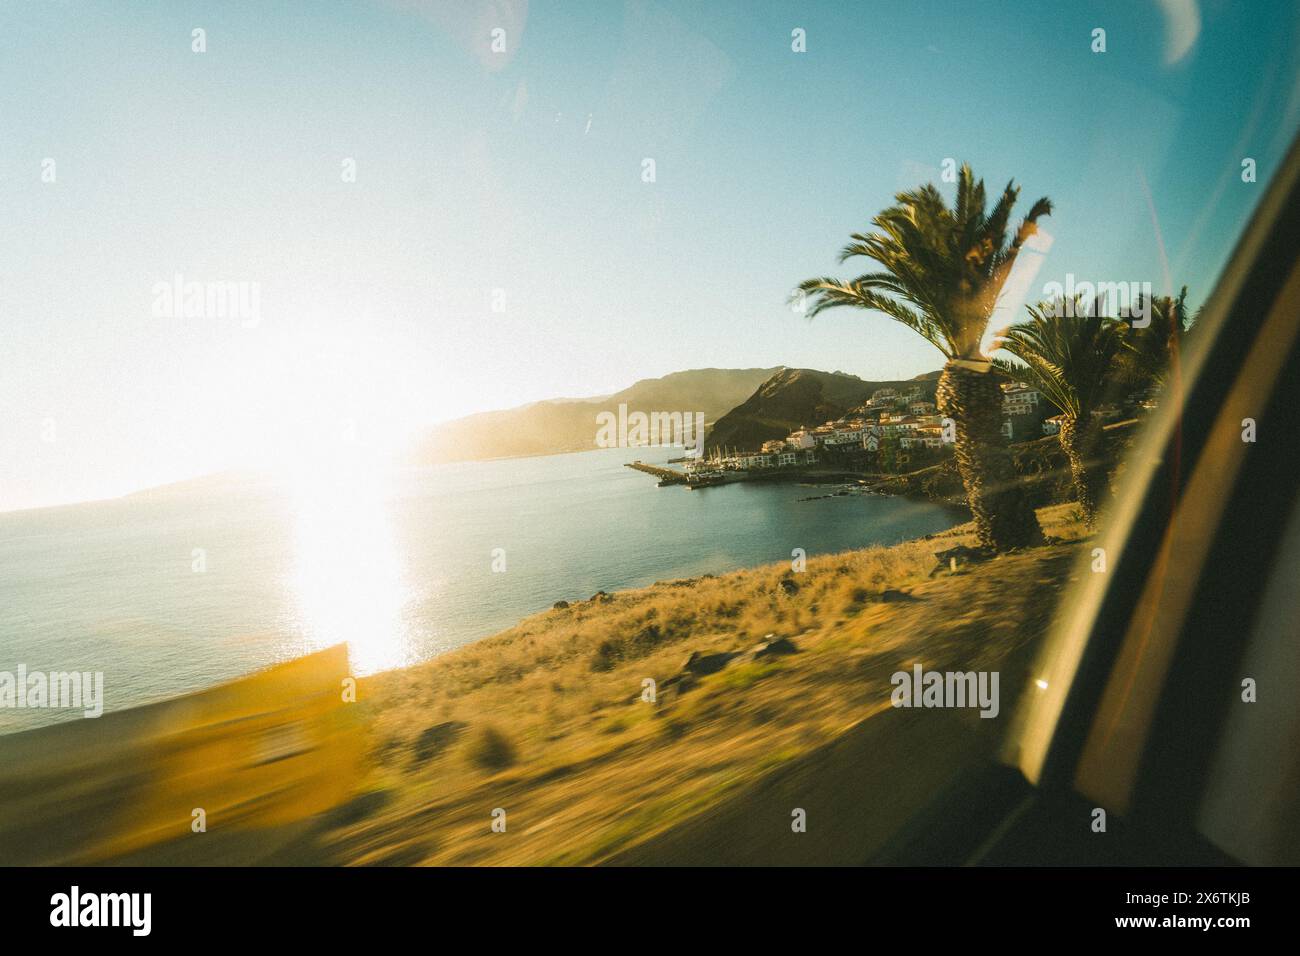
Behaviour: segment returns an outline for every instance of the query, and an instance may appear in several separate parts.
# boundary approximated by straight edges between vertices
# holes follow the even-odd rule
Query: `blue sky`
[[[993,190],[1013,177],[1023,186],[1022,207],[1045,193],[1057,206],[1033,288],[1064,277],[1186,285],[1199,305],[1298,126],[1297,11],[1291,3],[1149,0],[1109,3],[426,2],[377,0],[350,4],[5,3],[0,14],[0,510],[108,495],[206,472],[282,461],[348,421],[380,448],[425,423],[548,397],[597,394],[682,368],[796,365],[891,379],[938,368],[942,357],[919,337],[879,316],[842,311],[808,322],[785,305],[790,288],[809,275],[857,273],[834,262],[838,249],[901,189],[938,178],[945,158],[970,162]],[[161,318],[151,313],[156,283],[187,280],[258,283],[261,315],[254,329],[227,318]],[[1257,160],[1259,183],[1241,182],[1241,158]],[[207,52],[191,52],[192,29],[206,30]],[[793,28],[806,30],[807,53],[791,51]],[[505,28],[505,53],[492,52],[492,28]],[[1091,52],[1096,27],[1106,29],[1106,53]],[[644,158],[655,159],[656,182],[641,181]],[[356,182],[342,181],[343,160],[356,160]],[[45,159],[55,159],[55,182],[41,181]]]

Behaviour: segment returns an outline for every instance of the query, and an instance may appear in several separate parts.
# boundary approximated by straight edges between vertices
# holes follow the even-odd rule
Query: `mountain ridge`
[[[630,411],[704,413],[706,425],[725,415],[779,368],[718,369],[707,368],[677,371],[657,378],[640,379],[627,387],[608,395],[577,399],[549,399],[510,408],[477,413],[432,427],[419,439],[411,458],[418,465],[566,453],[597,449],[598,413],[607,411],[617,415],[621,403]]]
[[[511,408],[477,413],[434,426],[420,438],[410,458],[417,465],[558,454],[595,449],[598,432],[597,414],[605,411],[616,415],[621,404],[631,412],[703,413],[710,429],[706,446],[752,450],[771,438],[781,438],[802,425],[812,426],[839,417],[866,401],[879,388],[909,389],[919,386],[926,400],[933,400],[939,371],[927,372],[909,379],[873,381],[845,373],[783,366],[771,368],[722,369],[708,368],[677,371],[655,378],[641,379],[619,391],[598,397],[546,399]]]
[[[756,450],[767,440],[778,439],[803,426],[812,427],[841,417],[866,401],[876,391],[883,388],[893,388],[901,391],[919,388],[925,401],[933,401],[940,371],[928,372],[910,379],[870,381],[842,372],[826,372],[786,367],[780,370],[763,383],[751,396],[716,422],[706,441],[707,449],[725,448],[746,451]]]

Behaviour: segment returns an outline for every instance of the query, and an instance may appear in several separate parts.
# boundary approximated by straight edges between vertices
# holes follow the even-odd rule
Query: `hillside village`
[[[742,472],[805,468],[816,465],[837,466],[893,471],[901,465],[919,466],[932,463],[948,452],[953,436],[945,434],[944,423],[933,402],[928,400],[920,386],[906,390],[883,388],[876,390],[866,402],[837,419],[810,427],[805,425],[789,433],[785,438],[765,441],[759,450],[714,449],[712,455],[685,462],[687,475],[697,483],[713,478],[736,478]],[[1003,383],[1003,434],[1010,442],[1023,442],[1059,432],[1061,414],[1037,389],[1019,382]],[[1113,415],[1116,409],[1099,409],[1101,416]]]

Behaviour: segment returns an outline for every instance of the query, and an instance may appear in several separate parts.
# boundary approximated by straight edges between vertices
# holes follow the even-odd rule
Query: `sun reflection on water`
[[[405,612],[411,594],[387,504],[390,472],[379,467],[351,464],[296,477],[291,483],[295,533],[295,561],[291,585],[297,612],[297,624],[309,651],[347,641],[353,673],[367,674],[411,663],[411,640]]]

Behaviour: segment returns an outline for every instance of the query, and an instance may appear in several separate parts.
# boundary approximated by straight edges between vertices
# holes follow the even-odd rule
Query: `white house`
[[[915,431],[918,426],[917,420],[909,416],[896,416],[886,422],[882,418],[881,429],[885,435],[906,435]]]
[[[1042,394],[1036,389],[1020,383],[1003,385],[1003,411],[1004,415],[1025,414],[1037,410]]]
[[[925,423],[919,424],[910,432],[903,435],[900,439],[900,447],[906,449],[924,448],[933,449],[940,449],[943,445],[942,432],[942,425]]]
[[[838,446],[853,445],[858,444],[862,441],[864,433],[863,428],[859,427],[839,427],[832,430],[825,438],[825,445]]]

